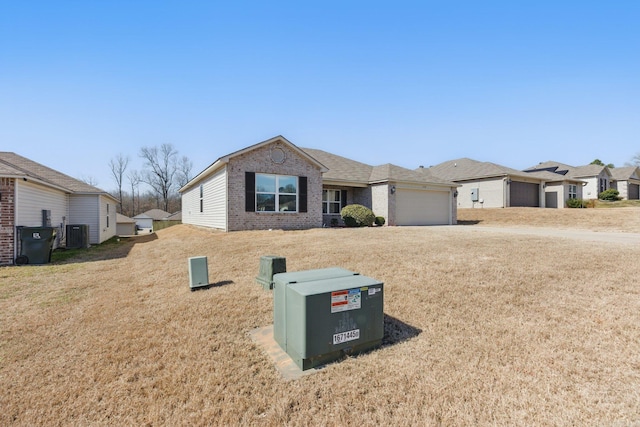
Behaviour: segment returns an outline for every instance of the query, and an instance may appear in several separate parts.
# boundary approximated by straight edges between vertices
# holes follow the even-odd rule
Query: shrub
[[[599,199],[601,200],[616,201],[621,199],[619,196],[619,191],[615,189],[609,189],[599,193]]]
[[[379,226],[383,226],[384,225],[386,221],[384,217],[380,216],[376,216],[374,221],[375,225]]]
[[[568,199],[566,202],[566,206],[569,208],[580,208],[585,207],[585,202],[581,199],[574,198],[572,199]]]
[[[352,204],[344,207],[341,211],[341,216],[345,223],[346,227],[354,227],[371,226],[375,220],[375,216],[373,212],[368,208],[364,206],[357,204]]]

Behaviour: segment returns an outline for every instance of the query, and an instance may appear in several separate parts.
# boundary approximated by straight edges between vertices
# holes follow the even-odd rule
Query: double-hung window
[[[569,192],[568,190],[569,199],[576,199],[577,197],[577,186],[575,185],[569,185],[568,188]]]
[[[255,174],[255,185],[256,211],[263,212],[298,212],[298,177],[282,175],[262,174]]]
[[[323,192],[323,214],[339,214],[341,210],[342,204],[341,196],[342,194],[341,190],[329,189],[324,189]]]
[[[200,213],[203,213],[204,195],[203,189],[203,185],[200,185],[199,188],[199,207]]]

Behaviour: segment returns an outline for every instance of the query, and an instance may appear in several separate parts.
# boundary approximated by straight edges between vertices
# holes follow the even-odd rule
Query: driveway
[[[640,245],[640,233],[604,232],[599,232],[587,230],[565,229],[538,227],[504,227],[458,225],[454,226],[445,226],[446,228],[464,233],[473,232],[484,233],[482,232],[501,233],[512,235],[526,235],[542,237],[547,237],[586,241],[635,245]]]

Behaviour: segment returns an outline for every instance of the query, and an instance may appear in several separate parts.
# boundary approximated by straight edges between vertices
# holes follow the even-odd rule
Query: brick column
[[[15,220],[15,202],[14,198],[15,192],[15,180],[11,178],[0,178],[0,265],[6,265],[13,264],[15,229],[14,218]]]

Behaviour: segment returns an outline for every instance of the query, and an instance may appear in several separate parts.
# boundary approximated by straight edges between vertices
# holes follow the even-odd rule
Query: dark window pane
[[[287,211],[294,212],[296,211],[296,196],[294,195],[280,195],[279,198],[279,210],[283,212]]]
[[[257,211],[275,211],[275,194],[256,194],[257,202]]]

